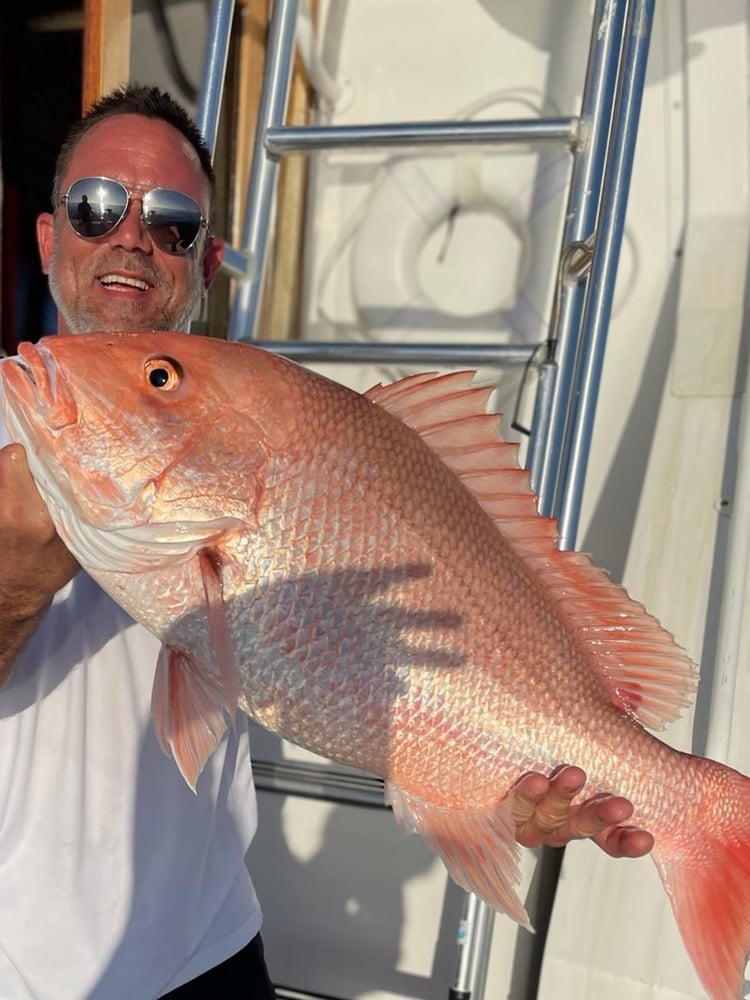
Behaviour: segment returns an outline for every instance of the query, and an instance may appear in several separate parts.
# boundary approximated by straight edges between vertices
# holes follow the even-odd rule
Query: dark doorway
[[[54,0],[28,0],[23,4],[8,4],[0,17],[0,154],[2,158],[2,254],[0,331],[4,353],[13,353],[20,340],[37,340],[42,334],[54,332],[54,310],[48,293],[46,277],[40,272],[35,240],[35,215],[50,208],[50,192],[56,154],[69,124],[81,114],[83,6]]]

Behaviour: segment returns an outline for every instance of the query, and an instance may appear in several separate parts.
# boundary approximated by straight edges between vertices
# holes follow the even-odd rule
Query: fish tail
[[[721,793],[711,810],[706,825],[695,824],[692,841],[671,848],[668,837],[662,850],[658,839],[652,855],[671,902],[686,949],[711,1000],[737,1000],[742,996],[745,962],[750,949],[750,780],[737,772],[711,761],[706,761],[715,776],[718,772]]]

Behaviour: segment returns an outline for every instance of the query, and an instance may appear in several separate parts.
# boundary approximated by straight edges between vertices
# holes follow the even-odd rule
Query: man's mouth
[[[141,279],[121,274],[106,274],[99,277],[101,284],[108,288],[127,287],[136,289],[144,292],[149,290],[152,285]]]

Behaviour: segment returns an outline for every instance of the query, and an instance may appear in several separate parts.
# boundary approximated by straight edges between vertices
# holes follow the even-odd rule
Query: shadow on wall
[[[405,958],[402,935],[406,922],[403,891],[411,880],[428,876],[433,870],[439,884],[441,863],[419,837],[407,835],[399,828],[389,810],[349,805],[320,806],[328,813],[315,851],[303,861],[289,850],[284,817],[290,800],[278,793],[259,791],[259,828],[247,860],[264,912],[264,940],[271,976],[279,986],[343,997],[363,996],[372,990],[422,1000],[443,1000],[455,979],[457,960],[456,938],[463,909],[464,894],[450,879],[439,893],[442,913],[426,910],[424,918],[438,925],[437,940],[420,941],[420,948],[434,949],[432,954],[413,962]],[[281,755],[279,739],[254,726],[251,741],[255,760],[278,760]],[[409,965],[426,971],[400,971]]]

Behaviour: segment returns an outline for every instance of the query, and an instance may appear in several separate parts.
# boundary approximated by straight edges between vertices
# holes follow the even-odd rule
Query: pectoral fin
[[[199,564],[206,604],[207,620],[216,663],[218,667],[224,694],[224,705],[233,724],[235,718],[240,692],[239,672],[227,619],[223,591],[220,557],[210,549],[204,549],[199,554]]]

